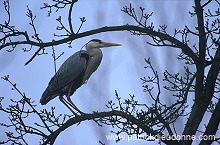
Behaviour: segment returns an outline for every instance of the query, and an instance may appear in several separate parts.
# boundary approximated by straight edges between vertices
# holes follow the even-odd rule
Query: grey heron
[[[47,104],[48,102],[58,96],[61,102],[68,107],[71,112],[75,115],[78,115],[72,109],[72,108],[82,114],[83,112],[80,111],[74,104],[69,97],[74,94],[73,93],[87,81],[92,74],[92,73],[96,71],[99,66],[102,59],[102,52],[100,48],[107,47],[115,46],[119,46],[122,44],[108,43],[97,39],[93,39],[86,44],[86,50],[81,50],[75,53],[66,60],[60,67],[56,73],[51,79],[45,91],[44,91],[40,100],[40,103],[43,105]],[[65,95],[67,97],[67,101],[63,96]]]

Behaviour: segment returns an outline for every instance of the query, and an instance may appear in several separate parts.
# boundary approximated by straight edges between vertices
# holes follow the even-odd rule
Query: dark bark
[[[126,119],[134,125],[137,125],[140,129],[144,130],[147,134],[156,135],[159,133],[150,128],[145,125],[144,123],[137,119],[133,116],[128,114],[121,111],[118,111],[114,110],[112,111],[106,112],[102,112],[90,114],[86,114],[79,116],[74,117],[70,119],[59,128],[48,136],[46,141],[42,144],[44,145],[49,144],[47,143],[53,144],[55,141],[58,135],[63,131],[69,127],[73,125],[81,122],[87,120],[92,120],[97,118],[101,118],[115,116],[120,116]],[[163,142],[168,145],[178,144],[178,141],[166,140],[160,140]],[[161,132],[160,135],[162,135]]]
[[[197,72],[195,90],[195,96],[194,105],[192,106],[192,110],[187,122],[185,128],[183,132],[183,135],[195,135],[198,128],[203,118],[209,104],[210,104],[211,98],[206,98],[206,96],[204,90],[204,70],[205,62],[206,42],[206,36],[204,24],[203,13],[203,9],[201,5],[200,0],[194,0],[195,4],[195,10],[197,18],[198,27],[199,37],[199,60],[196,64]],[[188,140],[186,141],[182,141],[185,145],[189,145],[193,143],[191,142],[194,140]],[[211,68],[209,74],[213,71]],[[213,77],[214,81],[216,81],[216,77],[215,80]],[[209,88],[211,89],[213,90],[213,88]],[[213,94],[215,92],[212,92],[212,93]]]
[[[56,41],[41,43],[29,40],[29,39],[25,41],[19,41],[7,43],[3,45],[0,46],[0,50],[8,46],[14,46],[20,44],[29,44],[31,45],[41,47],[36,51],[39,52],[40,50],[40,49],[51,46],[55,46],[57,45],[66,43],[73,40],[85,37],[91,35],[104,32],[117,31],[136,31],[147,34],[148,35],[152,35],[168,41],[173,44],[177,48],[179,48],[195,62],[199,61],[198,60],[198,58],[196,54],[192,51],[188,45],[183,43],[177,39],[171,36],[170,35],[155,31],[151,29],[136,26],[128,25],[126,26],[120,26],[104,27],[76,34],[70,35],[69,37],[61,39]]]
[[[207,126],[206,125],[206,129],[203,135],[204,136],[208,136],[209,138],[211,134],[212,135],[216,135],[216,131],[217,132],[220,121],[220,102],[219,100],[212,115]],[[210,138],[206,140],[202,140],[200,143],[200,145],[208,145],[212,144],[212,143],[214,140],[214,138]],[[211,136],[212,137],[214,136]]]

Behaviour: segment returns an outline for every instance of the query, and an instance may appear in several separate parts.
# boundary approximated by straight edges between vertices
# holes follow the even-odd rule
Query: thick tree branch
[[[40,43],[33,41],[18,41],[14,42],[6,43],[5,44],[0,46],[0,50],[4,48],[4,47],[21,44],[27,44],[40,47],[42,48],[46,47],[53,46],[69,42],[70,41],[92,35],[99,33],[105,32],[116,31],[136,31],[147,34],[148,35],[158,37],[164,40],[166,40],[175,45],[177,47],[175,48],[180,48],[185,54],[192,58],[192,60],[196,63],[198,62],[198,58],[196,54],[192,51],[188,45],[183,43],[175,38],[174,38],[171,36],[170,35],[155,31],[151,29],[139,27],[137,26],[128,25],[124,26],[117,26],[107,27],[103,27],[80,33],[76,34],[74,34],[66,38],[55,41],[50,42]]]
[[[210,69],[208,73],[205,85],[205,92],[204,90],[205,96],[205,101],[207,104],[207,106],[210,102],[212,98],[214,93],[215,85],[220,69],[220,61],[217,61],[212,64]],[[220,58],[220,45],[217,50],[215,55],[214,60],[219,60]]]
[[[155,135],[160,134],[157,132],[145,125],[146,124],[142,122],[137,119],[133,116],[121,111],[118,111],[114,110],[112,111],[106,112],[102,112],[96,113],[96,112],[92,114],[85,114],[80,116],[76,116],[76,117],[70,119],[59,128],[48,136],[46,141],[42,144],[44,145],[49,144],[47,143],[53,144],[59,134],[63,131],[69,127],[73,125],[81,122],[87,120],[92,120],[97,118],[101,118],[115,116],[120,116],[126,119],[133,124],[137,125],[137,126],[143,130],[148,134]],[[178,144],[178,142],[176,141],[167,140],[163,140],[161,141],[167,144],[167,145]],[[162,135],[161,133],[160,135]]]
[[[216,135],[216,131],[217,132],[220,121],[220,100],[219,100],[211,117],[207,126],[206,125],[206,129],[203,135],[206,136],[212,135]],[[202,140],[200,143],[200,145],[204,145],[213,144],[211,143],[215,140],[209,139],[211,140]]]
[[[204,87],[204,72],[205,60],[206,44],[207,40],[206,39],[206,35],[205,31],[204,26],[203,9],[201,5],[200,0],[194,0],[195,4],[195,10],[197,18],[198,27],[199,35],[199,61],[196,65],[197,71],[196,81],[195,92],[195,101],[193,107],[192,105],[192,110],[190,115],[183,132],[183,135],[195,135],[195,134],[208,106],[210,102],[210,99],[205,100]],[[183,140],[184,144],[188,145],[192,144],[192,141],[194,140],[186,140],[188,141],[184,141]],[[211,72],[213,71],[211,68],[209,72]],[[216,81],[216,79],[213,80]]]
[[[209,106],[207,105],[209,105],[214,93],[216,82],[220,69],[220,61],[216,61],[218,62],[213,63],[208,73],[208,74],[205,85],[205,96],[206,108]],[[220,102],[219,100],[214,111],[210,119],[205,131],[204,135],[215,135],[218,128],[218,126],[220,122]],[[220,46],[219,46],[215,55],[214,59],[219,59],[220,57]],[[210,145],[213,141],[214,140],[211,140],[207,141],[201,141],[201,144],[206,144],[210,143]]]
[[[200,60],[198,64],[196,66],[198,71],[199,69],[200,71],[197,76],[196,80],[195,97],[195,102],[197,103],[201,103],[204,98],[203,91],[204,73],[204,69],[200,70],[201,67],[202,69],[205,63],[206,43],[207,42],[205,30],[204,23],[203,13],[203,9],[201,5],[200,0],[195,0],[195,8],[197,19],[199,35],[199,60]]]

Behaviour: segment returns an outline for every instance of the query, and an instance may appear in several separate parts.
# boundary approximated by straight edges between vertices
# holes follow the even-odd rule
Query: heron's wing
[[[82,50],[75,53],[66,60],[60,67],[56,74],[51,79],[49,83],[40,100],[41,104],[45,104],[51,100],[52,99],[59,95],[64,95],[63,89],[69,85],[71,83],[73,83],[79,81],[79,79],[82,79],[82,77],[87,67],[87,63],[90,57],[88,53],[86,51]],[[77,89],[82,84],[76,84],[75,89]]]
[[[55,75],[51,80],[49,83],[49,85],[54,85],[55,88],[54,89],[58,87],[58,88],[62,88],[69,84],[70,83],[74,81],[84,73],[87,67],[87,63],[89,58],[89,54],[85,51],[82,50],[77,52],[71,56],[61,65],[59,69]]]

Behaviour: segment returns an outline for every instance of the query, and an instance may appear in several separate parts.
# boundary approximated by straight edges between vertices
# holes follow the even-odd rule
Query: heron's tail
[[[50,91],[49,87],[49,85],[43,93],[40,100],[40,103],[43,105],[47,104],[48,102],[57,96],[57,94],[54,94]]]

